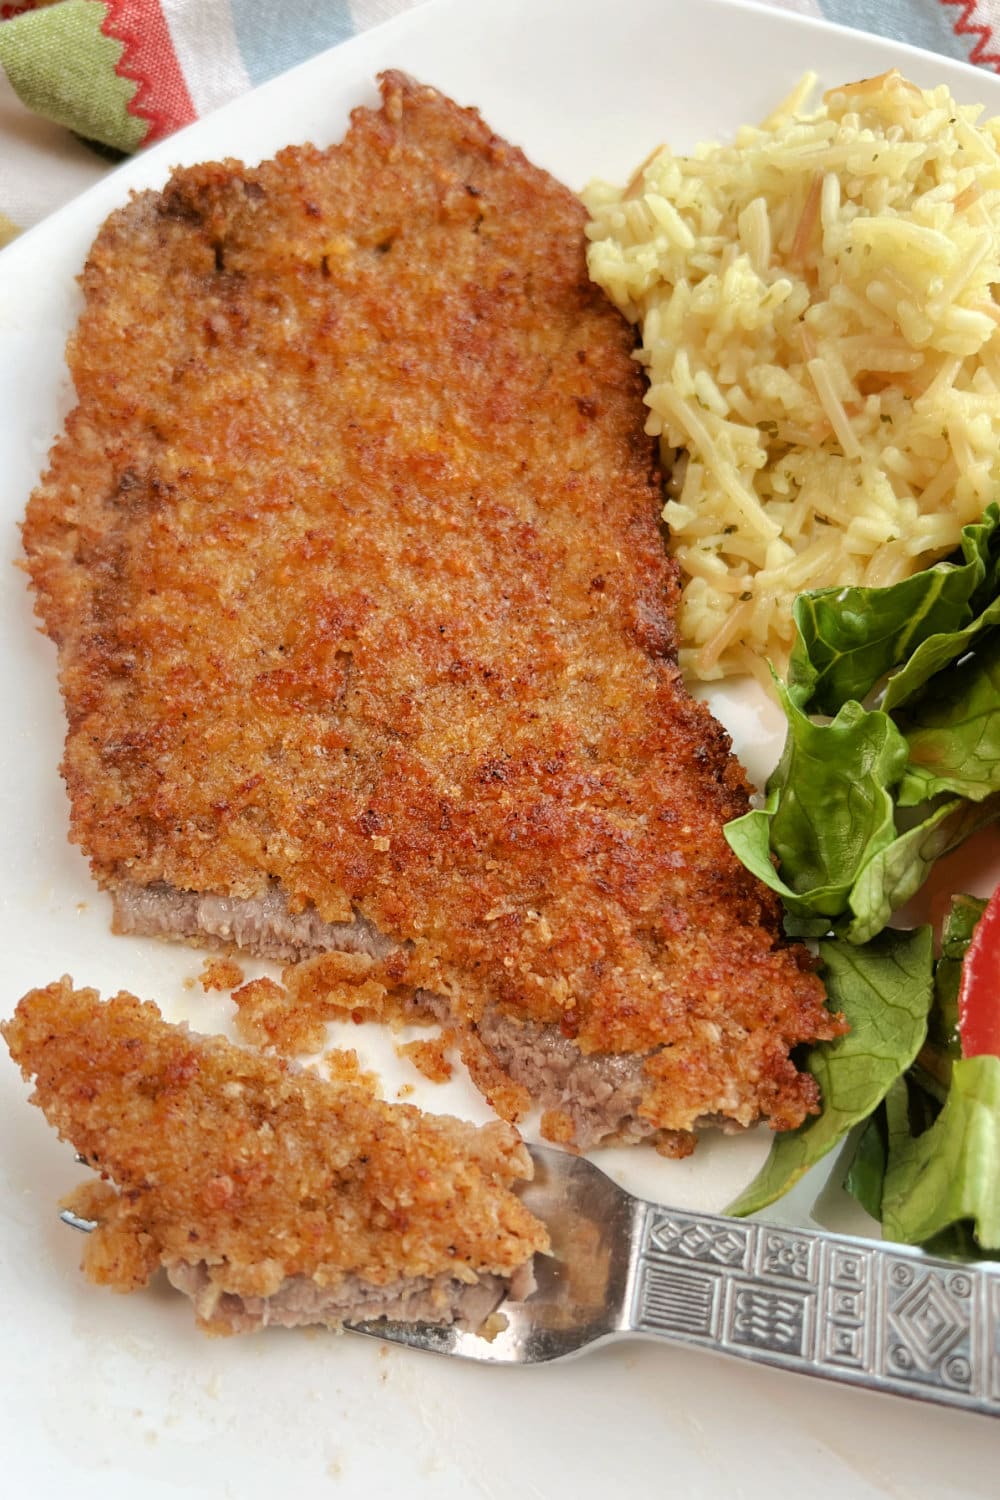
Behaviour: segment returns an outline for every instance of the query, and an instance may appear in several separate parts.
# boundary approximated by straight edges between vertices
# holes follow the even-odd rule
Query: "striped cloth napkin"
[[[0,0],[0,245],[87,186],[119,155],[142,149],[283,70],[424,0],[173,0]],[[899,39],[1000,72],[1000,0],[768,0],[773,5]]]

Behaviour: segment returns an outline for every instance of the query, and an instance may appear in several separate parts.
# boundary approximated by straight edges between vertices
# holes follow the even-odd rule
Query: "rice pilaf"
[[[1000,121],[954,101],[944,86],[924,92],[894,72],[827,92],[819,109],[803,113],[816,80],[808,76],[762,126],[741,128],[732,145],[703,145],[687,158],[659,147],[623,189],[596,182],[587,189],[590,274],[643,333],[638,357],[647,368],[649,421],[673,476],[664,513],[684,578],[681,614],[682,664],[695,678],[710,679],[749,671],[767,677],[766,658],[783,670],[792,636],[791,601],[803,589],[845,584],[886,585],[925,567],[957,545],[961,529],[996,498],[1000,469],[1000,309],[993,293],[1000,278]]]

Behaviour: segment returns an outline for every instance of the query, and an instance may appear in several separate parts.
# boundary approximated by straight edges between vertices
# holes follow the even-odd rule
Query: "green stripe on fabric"
[[[118,77],[115,70],[124,49],[121,42],[102,33],[107,7],[99,0],[63,0],[57,4],[19,16],[0,24],[0,61],[17,95],[31,110],[88,138],[130,153],[141,147],[150,124],[127,111],[137,87],[134,81]]]

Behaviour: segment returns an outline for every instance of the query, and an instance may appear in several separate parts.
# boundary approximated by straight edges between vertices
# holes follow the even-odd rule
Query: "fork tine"
[[[92,1233],[97,1227],[97,1221],[80,1216],[68,1209],[63,1209],[59,1211],[59,1219],[68,1226],[85,1233]]]
[[[512,1338],[509,1326],[489,1339],[451,1325],[447,1326],[380,1321],[366,1324],[344,1324],[345,1331],[428,1353],[440,1354],[495,1365],[525,1363],[518,1351],[520,1342]],[[504,1317],[508,1312],[509,1304],[504,1304]]]

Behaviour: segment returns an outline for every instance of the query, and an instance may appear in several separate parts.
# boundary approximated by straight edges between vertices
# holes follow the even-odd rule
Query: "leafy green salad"
[[[1000,506],[992,504],[979,522],[963,529],[960,555],[889,587],[826,589],[801,595],[794,606],[796,634],[786,681],[776,683],[788,723],[785,751],[766,788],[764,804],[726,827],[727,841],[744,864],[783,898],[788,935],[816,940],[832,1009],[843,1011],[851,1027],[844,1037],[812,1047],[804,1061],[822,1087],[823,1111],[796,1130],[776,1136],[766,1165],[728,1211],[742,1216],[768,1206],[836,1145],[845,1142],[846,1185],[891,1238],[961,1255],[1000,1253],[1000,890],[990,903],[957,893],[942,927],[937,955],[931,927],[891,927],[890,920],[920,888],[936,861],[1000,815]]]

